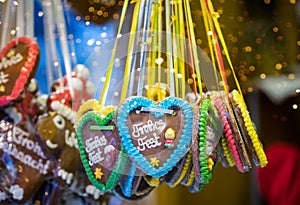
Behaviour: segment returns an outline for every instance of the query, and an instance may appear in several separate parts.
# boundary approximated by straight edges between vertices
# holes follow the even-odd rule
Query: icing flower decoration
[[[149,160],[151,160],[150,164],[153,166],[159,166],[159,159],[158,161],[157,157],[154,157]]]
[[[95,172],[94,172],[96,179],[101,179],[103,175],[103,173],[101,169],[102,168],[96,168]]]
[[[18,185],[14,185],[10,187],[9,191],[12,195],[13,198],[17,200],[21,200],[23,199],[24,189]]]

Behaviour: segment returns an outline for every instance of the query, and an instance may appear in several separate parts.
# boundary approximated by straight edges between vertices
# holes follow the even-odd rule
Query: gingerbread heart
[[[84,167],[89,178],[92,183],[101,191],[110,191],[115,188],[125,166],[126,160],[118,133],[113,119],[115,115],[115,109],[105,116],[101,115],[96,112],[92,111],[87,112],[80,118],[77,129],[77,135],[80,154]]]
[[[24,36],[13,40],[8,44],[4,47],[0,53],[0,106],[6,105],[10,102],[18,98],[30,79],[34,76],[38,64],[39,58],[39,48],[37,43],[33,39]]]
[[[143,97],[131,97],[125,101],[119,108],[117,112],[117,123],[120,137],[125,150],[127,153],[133,160],[146,174],[157,178],[163,176],[169,172],[189,150],[191,143],[192,133],[193,111],[189,103],[180,98],[168,97],[158,103]]]
[[[0,167],[1,173],[0,184],[0,189],[5,190],[7,196],[9,196],[15,203],[25,204],[38,189],[46,179],[52,176],[53,164],[48,155],[44,153],[39,142],[34,135],[34,134],[12,123],[2,120],[0,123]]]

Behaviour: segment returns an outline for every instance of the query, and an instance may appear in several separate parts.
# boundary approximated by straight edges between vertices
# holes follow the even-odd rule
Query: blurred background
[[[297,90],[300,86],[300,63],[300,40],[299,36],[300,14],[300,3],[295,0],[213,0],[214,8],[220,15],[219,21],[229,50],[231,59],[246,99],[249,111],[256,126],[261,140],[266,148],[277,141],[284,141],[299,145],[299,110],[300,103]],[[257,170],[253,170],[247,173],[240,173],[234,168],[224,168],[219,164],[216,168],[213,178],[209,184],[204,187],[202,192],[194,194],[189,193],[185,187],[170,188],[164,185],[155,190],[148,198],[132,204],[170,204],[174,205],[189,204],[258,205],[263,203],[257,184]],[[67,13],[66,17],[69,37],[75,49],[78,63],[85,64],[98,46],[107,42],[115,37],[122,5],[122,0],[105,0],[110,6],[106,7],[98,0],[68,0],[66,6]],[[45,43],[43,23],[44,22],[41,1],[35,1],[35,34],[41,49],[41,59],[36,77],[39,82],[40,92],[49,93],[49,84],[44,80],[46,75],[46,62]],[[204,30],[200,30],[201,18],[201,10],[194,6],[192,11],[197,39],[197,44],[205,51],[209,51],[205,37]],[[229,79],[232,75],[229,68],[226,72]],[[191,0],[192,4],[197,1]]]
[[[278,141],[287,141],[299,145],[299,124],[297,124],[300,102],[295,91],[300,87],[300,40],[299,36],[300,32],[300,3],[295,0],[213,0],[214,8],[220,15],[219,21],[226,41],[232,62],[245,96],[252,119],[257,127],[258,133],[265,148]],[[240,173],[234,168],[223,168],[219,163],[210,184],[206,185],[200,193],[192,194],[184,187],[170,188],[166,185],[161,186],[145,199],[133,204],[174,204],[193,204],[254,205],[263,204],[257,183],[256,169],[246,173]],[[114,0],[107,0],[112,6],[104,8],[100,0],[68,0],[67,15],[68,33],[72,35],[78,63],[85,64],[94,51],[95,47],[104,43],[115,37],[122,5],[122,1]],[[198,46],[208,53],[208,48],[204,30],[200,29],[201,19],[201,10],[193,5],[192,13],[194,20]],[[39,15],[40,7],[36,4],[37,24],[35,33],[41,46],[44,42],[43,33],[43,16]],[[45,75],[44,56],[41,60],[37,76],[42,80]],[[47,92],[47,84],[40,84],[42,92]],[[227,77],[232,76],[230,69],[227,69]],[[192,4],[196,5],[197,1],[191,0]]]

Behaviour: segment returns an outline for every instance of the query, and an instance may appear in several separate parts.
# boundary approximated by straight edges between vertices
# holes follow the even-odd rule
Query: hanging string
[[[26,3],[24,4],[25,8],[25,25],[24,27],[25,31],[25,35],[30,37],[34,37],[34,0],[26,0]],[[18,2],[22,2],[24,1],[20,1]]]
[[[72,69],[70,55],[68,44],[67,35],[67,26],[65,21],[64,12],[64,8],[63,8],[61,0],[54,0],[53,3],[53,8],[55,9],[56,13],[56,24],[58,32],[60,43],[61,48],[63,57],[67,80],[68,80],[68,84],[72,98],[73,100],[74,98],[74,92],[72,82]]]
[[[166,48],[167,64],[169,69],[168,76],[170,91],[170,96],[173,97],[175,96],[175,91],[174,78],[173,55],[171,44],[172,43],[170,26],[170,2],[169,0],[165,0],[165,11],[166,29]]]
[[[144,84],[145,68],[146,58],[146,51],[144,51],[148,49],[144,49],[148,46],[149,42],[148,44],[149,33],[150,23],[149,17],[150,19],[151,15],[153,0],[146,0],[146,6],[145,10],[143,26],[142,35],[141,53],[140,60],[140,71],[137,89],[137,96],[142,96],[143,92]]]
[[[158,14],[158,26],[157,24],[158,32],[157,30],[158,38],[158,42],[157,49],[158,53],[157,57],[158,61],[157,66],[157,81],[160,86],[161,80],[161,75],[162,71],[161,67],[163,60],[161,54],[162,48],[161,50],[162,36],[162,28],[163,24],[162,20],[163,8],[162,2],[163,4],[163,0],[157,0],[159,1]]]
[[[151,50],[149,58],[150,58],[149,64],[147,72],[147,83],[148,87],[147,92],[147,96],[150,96],[151,91],[153,86],[155,82],[156,71],[155,67],[155,63],[157,56],[157,46],[158,42],[157,40],[158,34],[157,36],[157,31],[158,21],[157,23],[158,17],[158,6],[159,6],[157,2],[154,2],[152,6],[151,24],[150,29],[152,38],[151,39]]]
[[[77,60],[75,47],[75,43],[73,33],[74,32],[70,31],[68,33],[68,43],[70,51],[71,64],[72,68],[76,66],[77,64]],[[70,22],[71,24],[70,13],[72,12],[69,12],[71,7],[70,4],[68,4],[67,0],[62,0],[63,2],[63,7],[66,12],[65,13],[65,19],[67,23],[67,26]]]
[[[137,48],[138,44],[136,41],[135,43],[133,51],[134,50],[133,56],[134,56],[131,66],[131,68],[130,81],[128,91],[128,95],[135,95],[134,90],[135,73],[136,69],[137,57],[137,51],[139,51],[139,48]],[[137,35],[141,34],[141,30],[143,22],[143,18],[145,11],[145,1],[143,0],[138,0],[140,3],[138,8],[137,8],[139,13],[138,17],[138,21],[136,30],[137,32],[131,35],[135,35],[135,39],[137,36]]]
[[[51,86],[53,83],[55,78],[56,79],[61,79],[59,82],[59,87],[61,88],[63,87],[62,78],[63,78],[61,65],[59,59],[56,49],[56,45],[55,30],[56,26],[55,21],[55,16],[53,12],[53,5],[51,0],[44,0],[42,6],[43,4],[43,9],[45,14],[44,17],[44,31],[45,43],[45,47],[47,59],[46,57],[47,76],[48,84],[48,91],[51,92]]]
[[[182,75],[181,82],[182,86],[181,93],[181,97],[184,98],[186,93],[185,86],[186,79],[185,72],[185,31],[184,18],[183,11],[182,6],[183,8],[182,0],[178,0],[177,5],[177,11],[178,19],[177,17],[178,25],[178,29],[179,31],[177,35],[179,35],[178,38],[179,43],[178,41],[179,51],[178,49],[179,55],[178,53],[180,63],[179,67],[181,75]]]
[[[121,103],[127,96],[127,92],[129,83],[130,71],[133,70],[131,66],[132,66],[133,56],[137,54],[134,53],[134,48],[136,37],[136,32],[138,24],[138,18],[133,18],[131,27],[130,32],[128,47],[128,53],[126,57],[126,60],[124,73],[124,77],[121,94],[120,101]],[[141,3],[140,4],[141,0],[137,1],[135,6],[134,8],[133,17],[135,17],[139,16],[139,12]]]
[[[121,35],[121,31],[125,17],[129,1],[130,0],[124,0],[123,6],[121,14],[119,27],[117,33],[117,37],[113,48],[111,57],[110,62],[106,76],[106,78],[102,91],[100,98],[100,106],[103,107],[106,99],[110,83],[111,79],[112,71],[115,58],[116,50],[116,48],[118,44],[118,39],[119,39]]]
[[[22,1],[18,1],[15,6],[16,8],[16,27],[15,29],[16,33],[15,37],[19,38],[20,37],[25,35],[25,30],[24,32],[25,27],[24,10],[24,2]]]
[[[14,11],[15,7],[13,3],[14,3],[14,0],[6,0],[4,8],[4,16],[2,22],[1,42],[1,48],[4,48],[9,41],[11,40],[10,36],[12,28],[13,28],[14,22],[13,17],[14,19]]]
[[[171,9],[171,13],[170,15],[172,20],[170,24],[171,25],[172,33],[171,37],[172,41],[172,48],[174,64],[174,69],[173,67],[175,78],[174,76],[175,86],[175,94],[174,92],[175,97],[179,97],[179,81],[178,83],[179,75],[179,58],[178,53],[180,56],[179,52],[178,37],[178,19],[176,10],[177,4],[176,2],[172,2],[171,5],[172,5]]]
[[[217,70],[215,54],[213,46],[215,41],[213,36],[212,33],[213,33],[212,29],[212,23],[213,22],[209,21],[209,16],[204,3],[203,5],[203,1],[200,1],[201,6],[202,10],[203,19],[206,33],[208,42],[209,49],[211,54],[211,59],[214,71],[214,75],[216,83],[217,89],[218,90],[220,90],[219,85],[217,74]],[[225,87],[226,82],[224,78],[225,72],[222,72],[221,70],[221,75],[222,81],[224,84]],[[225,88],[226,90],[226,87]]]
[[[212,17],[214,23],[215,29],[216,27],[217,34],[219,37],[225,55],[228,63],[232,72],[237,88],[240,93],[241,94],[242,94],[240,86],[235,73],[231,60],[229,54],[224,38],[219,24],[218,19],[219,16],[217,12],[215,12],[211,1],[206,0],[206,5],[209,12]]]
[[[192,63],[193,61],[193,68],[195,69],[196,73],[197,82],[197,86],[199,90],[200,96],[202,96],[202,86],[200,70],[199,65],[199,61],[196,44],[194,31],[192,18],[191,16],[191,12],[188,0],[183,0],[184,4],[184,8],[186,16],[187,26],[189,28],[187,28],[189,39],[191,46],[191,58],[193,58]],[[191,75],[194,76],[194,73]],[[195,82],[195,77],[194,80]]]

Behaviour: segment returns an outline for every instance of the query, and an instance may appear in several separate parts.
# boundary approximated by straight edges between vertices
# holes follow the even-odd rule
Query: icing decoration
[[[260,162],[255,165],[263,167],[267,165],[267,158],[264,152],[262,144],[259,139],[252,121],[251,120],[247,107],[244,100],[242,96],[237,90],[233,90],[231,94],[232,94],[233,101],[236,102],[238,107],[240,110],[243,120],[243,125],[245,125],[247,132],[251,140],[251,142],[256,154],[259,161]],[[254,153],[251,153],[252,159],[255,159]],[[247,142],[249,141],[245,140],[247,144]],[[246,138],[246,137],[247,136],[243,137]]]
[[[191,161],[191,162],[187,168],[187,172],[184,177],[180,183],[180,184],[185,186],[188,187],[192,185],[195,180],[195,173],[193,163],[193,161]]]
[[[94,92],[94,86],[92,82],[88,80],[89,74],[89,70],[83,65],[79,64],[75,66],[74,72],[71,73],[71,77],[70,82],[71,80],[71,85],[69,85],[67,76],[65,76],[61,79],[56,80],[52,86],[52,91],[54,92],[67,88],[71,88],[73,92],[72,105],[72,109],[74,110],[78,110],[82,103],[89,99],[93,96]]]
[[[175,187],[176,186],[183,181],[184,178],[187,174],[189,170],[192,160],[192,151],[190,150],[188,154],[183,167],[181,171],[180,175],[177,180],[171,187]]]
[[[94,99],[88,99],[88,100],[83,103],[82,103],[77,112],[76,119],[76,123],[78,123],[79,120],[86,112],[91,111],[100,112],[100,104],[98,100]],[[76,125],[77,128],[77,124]]]
[[[224,167],[228,167],[226,166],[233,167],[235,164],[235,162],[233,157],[232,154],[229,149],[228,144],[225,137],[223,135],[221,138],[221,145],[222,149],[221,158],[222,158],[224,154],[225,162],[221,159],[221,161]]]
[[[22,200],[24,195],[24,189],[18,185],[12,185],[9,189],[9,191],[12,195],[13,199],[18,200]]]
[[[206,147],[206,140],[207,128],[208,112],[211,107],[211,101],[208,99],[206,99],[202,102],[200,110],[199,127],[199,155],[200,171],[202,184],[203,183],[207,185],[212,177],[212,173],[209,169],[208,167],[208,163]]]
[[[5,108],[4,111],[7,115],[14,123],[15,124],[25,125],[27,129],[32,129],[35,125],[38,119],[38,116],[42,114],[44,111],[41,106],[41,104],[38,100],[40,96],[37,92],[37,83],[35,79],[31,79],[29,84],[28,86],[18,99],[10,106]]]
[[[70,92],[71,91],[67,88],[63,88],[65,89],[59,90],[51,94],[49,101],[49,105],[51,110],[56,112],[58,113],[74,124],[75,122],[76,113],[72,110],[72,98]]]
[[[200,100],[196,103],[198,104],[194,104],[193,108],[195,115],[194,113],[193,126],[193,132],[192,149],[192,162],[194,170],[195,180],[200,183],[201,181],[200,169],[199,156],[199,138],[198,134],[199,130],[199,116],[200,118],[199,107],[201,102]]]
[[[238,152],[237,147],[233,134],[233,129],[231,125],[230,120],[231,120],[226,106],[224,101],[226,101],[226,97],[222,95],[225,93],[217,93],[214,97],[214,104],[222,121],[224,130],[224,134],[227,140],[229,148],[230,148],[232,154],[237,168],[240,172],[244,172],[245,171]]]
[[[239,170],[242,172],[245,172],[250,170],[252,167],[252,165],[246,147],[242,134],[241,130],[240,130],[238,122],[238,118],[235,117],[233,104],[229,102],[229,99],[227,95],[227,98],[223,99],[226,101],[225,104],[227,108],[230,121],[230,125],[233,131],[234,141],[235,141],[239,157],[240,157],[243,168],[243,171]]]
[[[175,134],[173,129],[172,128],[168,128],[165,133],[165,144],[164,144],[167,149],[173,149],[174,147],[174,142]]]
[[[157,187],[162,184],[163,180],[162,182],[161,178],[156,178],[146,175],[145,174],[144,179],[149,185],[153,187]]]
[[[40,142],[36,138],[34,134],[12,123],[2,120],[0,123],[0,161],[1,177],[0,181],[2,186],[5,187],[4,191],[7,196],[14,201],[20,203],[25,203],[30,199],[33,193],[35,193],[45,180],[52,176],[52,172],[54,165],[47,154],[42,149]]]
[[[6,105],[12,101],[17,99],[25,88],[28,83],[30,78],[34,76],[39,60],[39,49],[38,45],[35,40],[24,36],[23,37],[17,38],[13,40],[4,47],[0,53],[0,106]]]
[[[101,179],[103,175],[103,173],[101,169],[102,168],[96,168],[94,174],[96,179]]]
[[[194,168],[192,167],[190,174],[187,175],[188,177],[185,183],[182,183],[186,180],[184,180],[181,184],[188,187],[191,186],[195,178],[194,172]]]
[[[81,157],[85,170],[90,180],[99,190],[103,192],[107,191],[111,191],[116,185],[123,171],[126,161],[123,151],[118,133],[116,129],[111,130],[107,129],[103,130],[97,129],[91,129],[91,126],[99,127],[106,126],[115,126],[113,121],[115,114],[114,109],[105,116],[99,114],[93,111],[90,111],[84,114],[80,119],[78,123],[77,132],[78,143]],[[100,178],[94,174],[96,170],[99,170],[100,169],[103,174]]]
[[[63,116],[55,112],[50,112],[45,115],[41,116],[38,121],[36,126],[36,130],[41,140],[44,150],[48,153],[53,154],[56,161],[57,170],[58,182],[63,184],[65,183],[69,185],[72,183],[76,171],[80,165],[80,158],[78,150],[78,144],[74,128],[72,122]]]
[[[117,125],[121,140],[125,150],[127,153],[133,160],[146,174],[157,178],[162,176],[169,172],[185,154],[188,150],[191,143],[192,129],[193,111],[189,103],[179,98],[169,97],[158,103],[154,103],[153,101],[143,97],[131,97],[123,102],[117,112]],[[168,128],[172,128],[176,134],[174,142],[174,149],[169,149],[165,148],[164,143],[165,139],[164,138],[165,133]],[[153,110],[169,110],[174,111],[175,114],[166,114],[159,111],[141,112],[142,107]],[[151,164],[151,158],[156,159],[155,163]]]
[[[161,162],[156,158],[158,157],[152,157],[154,158],[150,158],[150,164],[155,167],[158,167],[159,166],[159,162]]]

